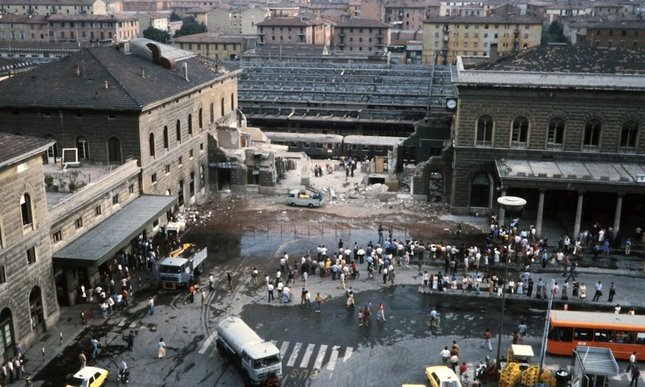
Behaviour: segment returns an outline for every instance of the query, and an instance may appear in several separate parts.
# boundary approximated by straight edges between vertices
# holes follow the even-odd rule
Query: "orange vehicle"
[[[632,352],[645,353],[645,316],[594,312],[562,311],[552,311],[550,315],[549,332],[547,346],[547,352],[551,354],[570,356],[575,348],[580,345],[586,346],[610,348],[616,359],[627,360]]]

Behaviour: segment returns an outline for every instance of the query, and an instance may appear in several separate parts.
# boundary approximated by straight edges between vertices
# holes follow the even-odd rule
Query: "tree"
[[[545,45],[549,43],[556,42],[568,42],[567,38],[563,33],[563,25],[558,21],[554,21],[545,29],[543,29],[542,36],[542,45]]]
[[[144,38],[145,38],[166,44],[169,43],[170,39],[170,34],[166,31],[161,30],[151,27],[150,27],[145,30],[144,30],[143,34]]]
[[[186,35],[191,35],[206,32],[206,27],[202,24],[195,21],[194,17],[187,17],[183,19],[182,27],[176,32],[175,37],[185,36]]]

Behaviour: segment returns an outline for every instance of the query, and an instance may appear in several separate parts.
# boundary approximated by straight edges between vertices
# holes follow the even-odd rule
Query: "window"
[[[183,162],[183,157],[179,157],[178,160],[179,167],[180,166],[182,166]]]
[[[235,107],[235,102],[234,104],[235,99],[234,97],[234,93],[232,93],[230,97],[230,105],[231,111],[234,111]]]
[[[165,167],[165,173],[168,174],[170,173],[170,166],[168,163]]]
[[[491,117],[487,115],[484,115],[479,118],[477,122],[477,128],[476,145],[491,145],[492,141],[493,121]]]
[[[154,133],[150,133],[149,138],[149,152],[151,157],[154,157],[155,155],[155,146],[154,137]]]
[[[151,175],[151,182],[152,184],[156,184],[157,180],[157,174],[155,173]]]
[[[95,207],[95,212],[94,210],[95,216],[96,217],[97,217],[101,215],[102,214],[102,210],[100,205],[99,205]]]
[[[587,122],[585,126],[583,145],[588,146],[596,147],[599,145],[600,137],[601,125],[600,121],[596,120],[597,119],[592,119]]]
[[[214,121],[214,105],[212,102],[210,105],[210,123],[213,123]]]
[[[78,151],[78,158],[81,159],[88,159],[89,157],[89,146],[87,141],[85,137],[81,136],[76,139],[76,147]]]
[[[75,228],[78,229],[82,228],[83,224],[83,220],[82,217],[80,217],[76,219],[74,223],[75,224]]]
[[[559,118],[555,118],[550,120],[548,124],[547,140],[547,144],[552,145],[559,145],[563,144],[564,127],[565,125],[563,120]]]
[[[202,143],[201,142],[199,146],[200,152],[204,150],[204,144]]]
[[[599,342],[608,342],[612,340],[613,333],[614,332],[610,330],[606,330],[596,329],[594,332],[594,341]]]
[[[31,247],[26,251],[27,263],[29,265],[30,265],[36,262],[36,252],[35,247]]]
[[[188,117],[188,132],[189,136],[192,135],[192,114],[189,114]]]
[[[112,204],[115,205],[119,203],[119,198],[118,194],[116,194],[112,196]]]
[[[189,154],[189,158],[192,159],[194,155],[194,153],[193,149],[190,149]]]
[[[517,144],[526,144],[529,124],[527,119],[524,117],[518,117],[513,121],[512,128],[512,135],[511,142]]]
[[[177,142],[181,142],[181,125],[180,120],[177,120],[176,123],[176,140]]]
[[[22,195],[20,201],[23,227],[32,226],[33,221],[32,216],[31,200],[29,194],[26,193]]]
[[[134,192],[134,185],[132,184],[130,184],[128,188],[128,190],[129,194],[133,194]]]
[[[593,329],[581,328],[576,328],[574,332],[574,340],[581,341],[591,341],[593,338]]]
[[[635,335],[634,332],[624,331],[617,331],[614,333],[615,337],[615,342],[618,343],[623,343],[627,344],[628,343],[630,344],[634,342]]]
[[[168,127],[164,126],[163,132],[163,136],[164,148],[165,149],[167,150],[169,147]]]
[[[0,266],[0,283],[6,283],[7,281],[6,270],[4,265],[2,266]]]
[[[636,148],[636,143],[638,131],[638,123],[635,121],[628,121],[623,124],[621,132],[620,143],[620,147],[625,148]]]
[[[121,151],[120,140],[115,137],[110,137],[108,140],[108,163],[121,163]]]
[[[52,234],[52,241],[54,244],[61,241],[62,239],[62,232],[60,229]]]
[[[225,114],[225,105],[224,98],[221,98],[220,104],[221,112],[221,116],[224,116]]]
[[[203,128],[203,109],[201,108],[199,109],[198,124],[200,129]]]

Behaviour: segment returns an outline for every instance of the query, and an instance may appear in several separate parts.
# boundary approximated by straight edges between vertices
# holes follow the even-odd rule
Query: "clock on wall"
[[[457,100],[453,98],[450,98],[446,100],[446,105],[447,109],[452,110],[456,109],[457,105]]]

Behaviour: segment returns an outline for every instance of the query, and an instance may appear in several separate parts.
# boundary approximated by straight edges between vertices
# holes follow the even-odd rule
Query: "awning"
[[[53,263],[69,266],[98,266],[114,256],[116,252],[129,244],[131,240],[145,230],[147,226],[175,204],[177,200],[176,196],[142,195],[72,242],[53,254]]]

